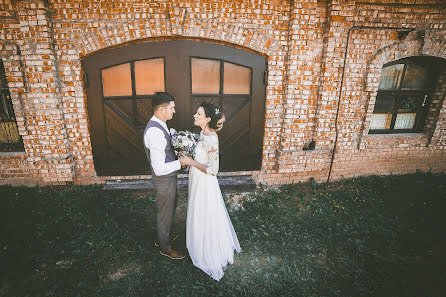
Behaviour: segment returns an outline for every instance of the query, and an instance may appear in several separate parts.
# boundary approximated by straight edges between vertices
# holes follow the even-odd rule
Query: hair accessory
[[[218,115],[219,111],[219,109],[217,107],[215,110],[215,115]]]

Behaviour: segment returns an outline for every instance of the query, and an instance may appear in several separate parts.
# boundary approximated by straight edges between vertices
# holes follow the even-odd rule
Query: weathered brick
[[[276,185],[306,180],[311,177],[318,181],[327,180],[336,141],[336,147],[331,175],[332,179],[372,174],[408,173],[418,170],[445,172],[446,128],[446,76],[442,75],[435,91],[424,133],[413,135],[375,136],[368,133],[382,67],[385,63],[409,56],[434,56],[446,58],[446,12],[441,0],[372,0],[365,2],[340,0],[326,1],[307,0],[301,1],[272,0],[266,1],[171,1],[90,1],[40,0],[20,1],[0,0],[0,38],[20,46],[20,54],[14,45],[0,42],[1,56],[4,63],[20,134],[23,138],[26,153],[18,157],[0,153],[0,183],[27,181],[42,184],[87,183],[102,183],[111,177],[97,177],[94,167],[81,62],[86,55],[109,47],[147,38],[196,38],[215,40],[261,53],[267,57],[268,64],[262,169],[248,174],[253,174],[257,182]],[[400,37],[396,29],[402,26],[414,31],[406,37]],[[314,140],[317,148],[313,151],[303,150]],[[353,23],[357,26],[372,27],[352,29]]]

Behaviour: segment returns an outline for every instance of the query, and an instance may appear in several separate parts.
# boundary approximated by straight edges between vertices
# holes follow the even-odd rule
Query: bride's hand
[[[182,153],[181,154],[178,160],[179,160],[181,164],[190,165],[192,164],[193,159],[189,156]]]

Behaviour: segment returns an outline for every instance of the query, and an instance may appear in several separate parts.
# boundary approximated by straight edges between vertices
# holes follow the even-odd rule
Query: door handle
[[[422,106],[426,106],[425,105],[428,95],[425,95],[422,105]]]

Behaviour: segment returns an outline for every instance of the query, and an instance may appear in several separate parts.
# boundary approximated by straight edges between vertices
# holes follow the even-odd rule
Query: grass
[[[193,266],[189,258],[181,261],[173,261],[161,256],[154,246],[156,207],[153,195],[137,193],[110,192],[94,186],[80,187],[16,188],[6,186],[0,187],[0,296],[243,296],[442,296],[446,288],[445,247],[446,175],[417,174],[413,175],[359,178],[325,185],[312,182],[280,187],[276,190],[261,188],[243,198],[243,209],[238,209],[229,202],[241,197],[236,193],[225,193],[228,209],[243,250],[235,256],[235,263],[229,266],[221,282],[215,281]],[[173,229],[182,236],[174,243],[185,252],[185,222],[187,197],[181,194]]]

